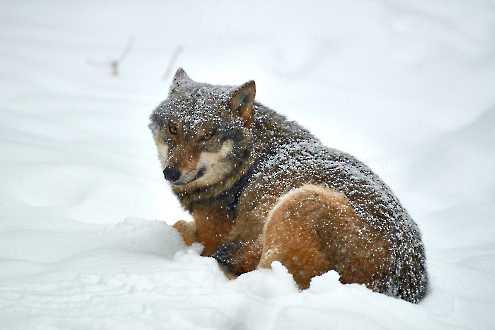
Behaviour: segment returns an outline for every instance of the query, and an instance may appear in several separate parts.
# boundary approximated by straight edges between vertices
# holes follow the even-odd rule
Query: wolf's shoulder
[[[337,149],[326,147],[317,139],[311,136],[295,136],[280,143],[274,143],[268,147],[262,155],[257,168],[257,172],[269,172],[275,175],[279,173],[289,172],[293,174],[298,172],[302,175],[306,176],[311,175],[318,176],[332,171],[341,172],[348,172],[356,175],[359,173],[364,176],[373,176],[373,172],[362,162],[353,156]]]

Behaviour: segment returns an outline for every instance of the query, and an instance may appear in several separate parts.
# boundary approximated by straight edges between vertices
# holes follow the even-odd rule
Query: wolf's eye
[[[169,122],[168,127],[169,133],[173,135],[176,135],[178,130],[176,124],[172,122]]]

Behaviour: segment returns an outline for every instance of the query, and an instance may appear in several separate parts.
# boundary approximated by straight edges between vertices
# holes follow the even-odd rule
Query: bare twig
[[[111,61],[112,75],[114,76],[118,76],[119,74],[119,69],[122,62],[127,56],[131,50],[134,42],[134,38],[130,37],[126,45],[119,58],[115,60]]]
[[[127,56],[131,50],[133,46],[134,42],[134,37],[129,37],[128,41],[126,45],[126,46],[122,52],[120,58],[119,56],[118,62],[121,63]]]
[[[176,63],[178,58],[182,52],[183,51],[183,47],[179,45],[174,49],[174,50],[170,58],[169,59],[167,67],[165,73],[163,74],[163,78],[164,80],[168,79],[170,75],[171,75]]]
[[[117,76],[119,75],[119,71],[121,64],[123,61],[125,59],[132,49],[134,42],[134,38],[130,37],[128,40],[126,45],[122,52],[118,58],[113,60],[100,61],[88,60],[87,61],[88,64],[97,67],[107,66],[106,67],[110,66],[111,70],[113,76]]]

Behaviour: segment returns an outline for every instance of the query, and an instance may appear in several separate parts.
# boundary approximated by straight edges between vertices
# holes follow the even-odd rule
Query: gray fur
[[[167,120],[179,120],[192,136],[204,125],[217,124],[220,140],[230,138],[234,139],[236,147],[231,159],[237,163],[238,175],[227,184],[216,187],[204,187],[204,194],[191,194],[185,193],[177,194],[183,205],[190,210],[194,209],[196,203],[219,203],[235,213],[243,194],[252,191],[265,191],[275,185],[287,192],[299,186],[301,182],[327,186],[346,195],[357,214],[374,228],[388,238],[391,248],[390,276],[374,285],[375,290],[413,302],[417,302],[426,295],[428,281],[424,248],[418,227],[387,185],[365,165],[355,158],[343,152],[323,146],[320,141],[295,122],[290,121],[259,103],[255,103],[253,129],[245,129],[239,117],[229,108],[228,103],[236,86],[219,86],[195,82],[189,79],[185,73],[179,73],[172,84],[169,98],[160,105],[151,116],[152,125],[163,126]],[[264,203],[268,203],[269,197],[261,194],[247,209],[254,209]],[[190,196],[199,196],[196,200]]]

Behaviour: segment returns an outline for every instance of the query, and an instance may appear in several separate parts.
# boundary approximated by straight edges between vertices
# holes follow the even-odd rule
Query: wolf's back
[[[387,281],[376,282],[376,290],[414,302],[419,301],[426,293],[427,287],[426,258],[421,236],[416,224],[388,186],[367,166],[352,156],[338,150],[325,147],[308,132],[295,123],[286,121],[283,117],[273,112],[261,110],[261,117],[265,122],[265,127],[276,127],[276,132],[270,132],[270,139],[263,139],[265,146],[260,148],[261,152],[253,176],[258,183],[260,191],[271,182],[284,186],[286,191],[308,184],[323,185],[342,193],[348,198],[355,212],[376,230],[384,235],[390,243],[390,254],[391,262]]]

